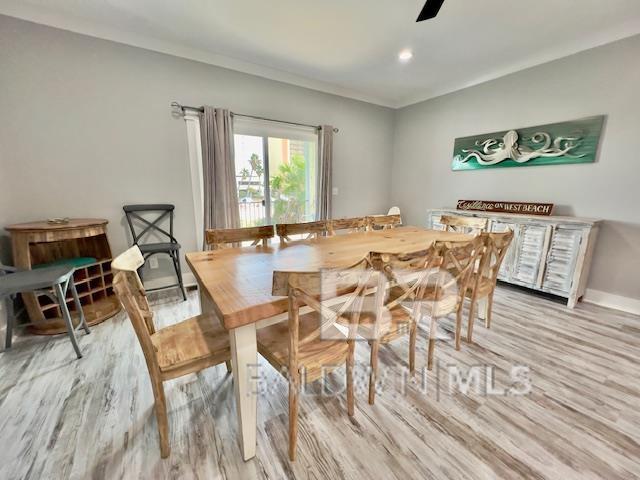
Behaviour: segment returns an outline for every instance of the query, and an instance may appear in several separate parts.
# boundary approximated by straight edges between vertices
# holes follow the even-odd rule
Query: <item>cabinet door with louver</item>
[[[514,263],[516,256],[516,250],[517,238],[514,238],[506,253],[498,273],[498,280],[509,281],[514,268]],[[503,222],[498,220],[492,220],[490,230],[493,233],[503,233],[511,229],[517,237],[519,227],[516,224]]]
[[[511,277],[511,281],[531,288],[540,288],[538,278],[540,273],[540,269],[543,268],[545,257],[545,249],[547,238],[551,228],[550,226],[538,225],[521,225],[516,245],[516,256]]]
[[[440,224],[441,219],[441,215],[432,213],[430,216],[430,221],[429,228],[433,230],[446,230],[445,226],[441,223]]]
[[[569,293],[571,289],[576,262],[579,254],[583,233],[582,229],[560,227],[556,227],[553,232],[546,261],[546,268],[542,285],[542,289],[551,293],[565,295]]]

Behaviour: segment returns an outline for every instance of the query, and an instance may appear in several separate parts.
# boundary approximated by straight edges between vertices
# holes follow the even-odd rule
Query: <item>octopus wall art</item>
[[[604,119],[604,115],[579,120],[484,135],[456,139],[452,166],[453,170],[480,169],[484,168],[595,162],[598,143]]]

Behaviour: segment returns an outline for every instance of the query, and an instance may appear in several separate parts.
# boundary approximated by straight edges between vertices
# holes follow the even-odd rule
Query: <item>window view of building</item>
[[[267,224],[311,221],[315,219],[316,212],[317,170],[317,142],[309,140],[235,134],[235,153],[236,175],[241,224],[242,227],[254,226]]]

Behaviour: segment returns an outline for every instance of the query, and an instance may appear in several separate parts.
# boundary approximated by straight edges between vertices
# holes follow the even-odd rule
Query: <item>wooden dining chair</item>
[[[461,344],[461,334],[463,303],[476,266],[483,252],[485,240],[478,236],[469,241],[445,242],[436,242],[435,246],[438,250],[442,259],[438,277],[436,283],[430,288],[425,290],[425,297],[421,299],[423,311],[430,320],[428,355],[428,370],[432,368],[437,329],[437,320],[452,313],[456,313],[455,332],[455,348],[459,351]]]
[[[166,458],[170,454],[168,417],[163,385],[164,382],[220,364],[230,359],[229,335],[214,317],[205,314],[193,317],[176,324],[156,330],[151,309],[143,286],[136,270],[144,263],[144,259],[138,247],[135,245],[114,259],[111,266],[114,273],[113,286],[117,296],[127,312],[143,352],[151,381],[155,402],[155,410],[158,426],[161,457]]]
[[[322,378],[332,370],[346,363],[347,412],[350,417],[354,415],[353,369],[356,330],[367,284],[372,273],[367,260],[363,259],[351,267],[344,269],[300,273],[275,271],[273,278],[273,296],[288,295],[288,322],[282,322],[257,330],[258,351],[271,365],[289,380],[289,459],[295,460],[296,450],[299,394],[301,382],[307,384]],[[309,313],[301,314],[300,310],[303,305],[308,306]]]
[[[509,230],[507,232],[501,233],[482,233],[480,236],[484,243],[484,249],[480,260],[478,269],[472,274],[472,278],[466,291],[466,296],[471,299],[467,331],[467,342],[472,343],[473,326],[479,301],[485,299],[485,310],[484,315],[486,328],[490,328],[494,293],[496,287],[499,270],[514,236],[513,231]]]
[[[328,220],[328,234],[331,236],[336,235],[337,232],[349,233],[353,233],[365,231],[367,227],[367,221],[366,217],[356,217],[352,218],[338,219]]]
[[[392,206],[389,210],[387,214],[388,215],[400,215],[401,213],[401,212],[400,208],[396,206]]]
[[[288,242],[295,241],[296,239],[289,238],[293,235],[301,235],[303,236],[302,240],[314,239],[325,235],[328,231],[328,221],[324,220],[319,221],[287,224],[276,224],[276,232],[280,239],[280,244],[285,244]]]
[[[487,229],[488,219],[486,218],[459,216],[442,215],[440,221],[441,224],[445,226],[445,231],[462,233],[479,234]]]
[[[378,274],[376,287],[372,295],[374,308],[363,308],[358,327],[358,335],[368,340],[370,348],[369,404],[374,405],[378,364],[379,345],[389,343],[405,335],[409,334],[409,369],[412,374],[415,370],[415,355],[417,328],[421,317],[422,304],[415,299],[424,297],[424,289],[429,283],[430,276],[437,274],[440,261],[438,250],[433,246],[428,249],[406,254],[397,254],[370,252],[369,257],[372,267]]]
[[[367,216],[367,222],[369,230],[391,229],[396,227],[402,224],[401,216],[398,214],[394,214],[390,215],[377,215]]]
[[[251,246],[256,246],[260,244],[267,246],[270,239],[274,237],[274,227],[271,225],[232,229],[207,229],[205,233],[206,243],[214,250],[225,248],[239,243],[251,241]]]

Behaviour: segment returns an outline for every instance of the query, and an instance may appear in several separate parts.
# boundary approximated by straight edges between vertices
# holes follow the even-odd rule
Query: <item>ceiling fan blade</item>
[[[434,18],[438,13],[444,1],[445,0],[427,0],[420,13],[416,21],[416,22],[420,22],[426,20]]]

